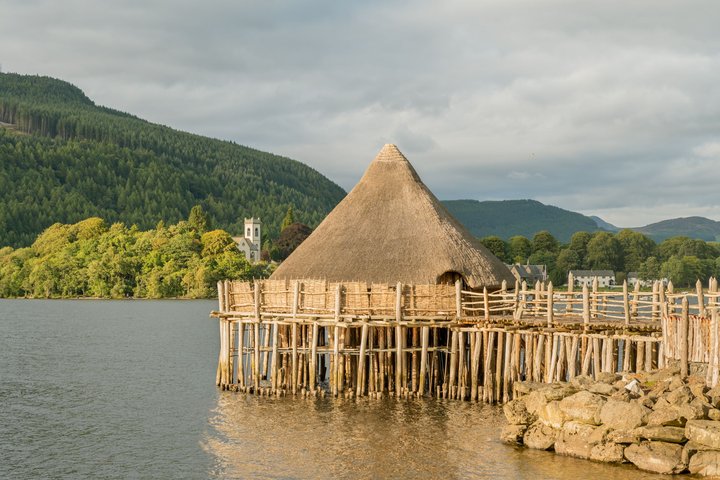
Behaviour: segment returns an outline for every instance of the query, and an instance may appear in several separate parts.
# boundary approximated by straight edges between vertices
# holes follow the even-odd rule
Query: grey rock
[[[616,443],[609,442],[607,443],[601,443],[593,445],[590,451],[590,459],[596,461],[610,463],[622,463],[624,460],[624,451],[625,447],[623,445]]]
[[[665,426],[684,427],[687,419],[682,415],[680,413],[678,408],[668,407],[654,410],[647,416],[647,425],[652,426]]]
[[[567,418],[564,412],[560,408],[558,400],[554,400],[545,404],[538,410],[537,415],[538,419],[544,424],[556,429],[560,429]]]
[[[501,441],[506,443],[520,445],[523,443],[523,438],[528,428],[528,425],[514,425],[505,425],[502,430],[500,435]]]
[[[705,451],[699,451],[691,457],[688,466],[690,473],[705,476],[715,476],[720,475],[720,451],[707,450]]]
[[[555,444],[555,449],[556,453],[575,457],[589,459],[593,445],[589,440],[596,428],[585,423],[575,422],[567,422],[561,431]]]
[[[542,450],[547,450],[552,449],[556,441],[559,431],[539,421],[529,427],[525,433],[523,439],[524,445],[530,448]]]
[[[591,385],[587,388],[587,391],[597,394],[609,396],[616,392],[616,389],[611,385],[607,383],[602,383],[598,382]]]
[[[682,461],[682,446],[677,444],[662,442],[643,442],[640,444],[634,444],[625,448],[624,453],[625,458],[641,469],[662,474],[674,474],[679,473],[685,470],[686,466]]]
[[[632,433],[641,438],[655,441],[659,441],[673,443],[683,443],[686,439],[685,428],[680,427],[662,426],[644,426],[632,430]]]
[[[591,425],[598,425],[601,423],[600,418],[600,413],[602,408],[606,401],[602,396],[585,391],[582,391],[562,399],[559,404],[560,410],[570,419],[579,422]]]
[[[688,420],[685,427],[685,435],[688,440],[716,449],[720,449],[720,422],[709,420]]]
[[[600,420],[603,425],[616,430],[631,430],[644,424],[647,417],[652,411],[638,403],[632,402],[624,402],[612,399],[610,399],[601,407]]]
[[[508,422],[509,423],[515,425],[528,425],[532,423],[536,420],[537,416],[528,412],[525,403],[523,399],[515,399],[509,402],[508,402],[503,405],[503,411]]]

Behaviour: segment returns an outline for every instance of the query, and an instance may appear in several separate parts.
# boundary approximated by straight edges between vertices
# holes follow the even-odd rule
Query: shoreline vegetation
[[[224,230],[209,230],[207,220],[201,209],[193,209],[189,219],[173,225],[165,225],[161,220],[154,229],[142,231],[135,225],[129,227],[120,222],[109,225],[101,218],[92,217],[74,224],[54,224],[39,235],[30,247],[14,249],[10,247],[0,248],[0,298],[113,299],[198,299],[216,297],[216,281],[229,278],[246,279],[268,277],[272,267],[267,263],[250,264],[236,246],[230,235]]]

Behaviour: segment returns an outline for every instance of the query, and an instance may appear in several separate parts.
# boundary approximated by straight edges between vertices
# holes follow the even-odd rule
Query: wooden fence
[[[520,380],[551,381],[566,380],[580,374],[597,376],[603,372],[634,372],[664,367],[669,362],[679,362],[685,374],[690,362],[707,364],[708,384],[715,385],[718,380],[717,282],[713,279],[707,292],[699,285],[694,293],[675,294],[672,286],[656,282],[651,292],[629,291],[625,283],[621,292],[600,292],[595,284],[577,291],[554,291],[553,286],[516,284],[511,291],[505,286],[496,292],[463,290],[459,282],[454,285],[392,285],[355,282],[330,283],[321,280],[232,282],[218,283],[219,311],[211,313],[220,319],[220,351],[216,381],[224,388],[270,394],[303,394],[425,396],[504,402],[513,397],[513,383]]]

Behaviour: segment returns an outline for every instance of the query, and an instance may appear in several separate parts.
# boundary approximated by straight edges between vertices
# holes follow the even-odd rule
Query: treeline
[[[720,244],[686,237],[672,237],[658,244],[643,234],[626,229],[614,234],[607,232],[575,232],[567,244],[562,244],[547,231],[538,232],[532,239],[520,236],[511,237],[507,242],[496,236],[483,237],[480,241],[497,256],[507,263],[518,263],[543,264],[547,266],[549,277],[555,285],[567,284],[568,271],[578,269],[615,270],[618,283],[624,280],[628,272],[638,272],[639,278],[649,280],[667,278],[677,286],[692,286],[698,279],[705,281],[711,276],[720,276]]]
[[[224,230],[208,230],[207,218],[202,209],[195,208],[188,220],[170,226],[160,222],[155,228],[145,231],[119,223],[109,225],[102,219],[93,217],[74,224],[54,224],[39,235],[30,247],[15,249],[8,247],[0,249],[0,297],[24,297],[47,298],[67,297],[138,298],[166,298],[170,297],[207,298],[217,295],[216,282],[223,279],[246,279],[265,276],[269,273],[267,264],[251,265],[239,251],[230,235]]]
[[[311,168],[299,162],[231,143],[177,131],[167,127],[149,123],[131,115],[95,105],[77,88],[65,82],[45,77],[0,74],[0,121],[10,125],[0,129],[0,217],[0,245],[27,246],[42,231],[54,222],[71,223],[93,216],[148,229],[161,220],[174,223],[186,218],[193,205],[201,204],[219,227],[235,234],[242,232],[244,217],[262,217],[266,233],[276,237],[280,231],[280,221],[290,204],[310,227],[315,227],[346,193],[341,188]]]

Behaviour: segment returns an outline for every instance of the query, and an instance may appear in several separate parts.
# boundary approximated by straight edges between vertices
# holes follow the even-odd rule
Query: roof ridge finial
[[[389,162],[407,162],[406,158],[398,148],[395,144],[388,143],[384,145],[376,157],[374,161]]]

